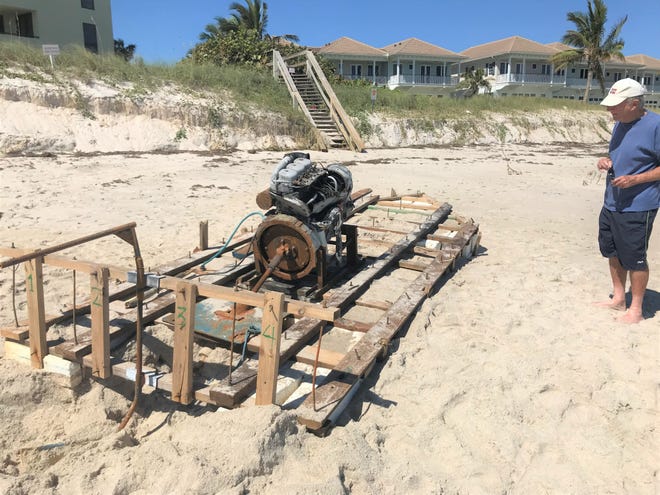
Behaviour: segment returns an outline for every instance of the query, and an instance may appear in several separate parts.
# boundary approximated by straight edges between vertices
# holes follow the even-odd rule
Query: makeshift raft
[[[84,372],[103,382],[113,376],[132,381],[143,391],[154,389],[168,393],[173,401],[186,404],[198,401],[231,409],[247,403],[276,404],[295,411],[301,424],[318,434],[333,425],[377,360],[387,357],[390,342],[411,319],[425,298],[455,269],[458,260],[471,258],[478,251],[480,236],[478,225],[471,219],[453,214],[450,204],[442,204],[422,194],[382,198],[366,190],[355,194],[355,210],[342,227],[348,243],[351,263],[321,291],[305,295],[276,291],[277,284],[265,285],[260,293],[240,289],[240,279],[254,269],[254,260],[247,249],[253,237],[247,234],[224,246],[220,257],[217,248],[207,249],[208,225],[200,224],[200,250],[141,276],[139,265],[136,271],[63,257],[48,249],[36,252],[0,247],[0,255],[11,258],[0,263],[0,268],[21,263],[25,264],[28,319],[14,327],[0,329],[6,343],[5,355],[68,377],[74,385]],[[174,338],[171,348],[172,362],[164,370],[118,361],[113,351],[136,334],[136,328],[158,322],[173,330]],[[44,285],[42,268],[44,264],[90,274],[90,300],[54,316],[47,316],[44,307]],[[48,342],[48,328],[54,325],[73,325],[74,314],[78,331],[76,341]],[[140,263],[134,224],[128,224],[80,239],[86,241],[113,234],[133,244]],[[216,376],[201,376],[195,371],[205,364],[210,349],[222,358],[214,364]],[[231,315],[237,304],[255,308],[239,319]],[[135,305],[136,285],[140,310],[126,308]],[[147,288],[151,294],[147,304],[142,304]],[[204,272],[198,268],[202,263],[209,263]],[[121,283],[110,288],[110,280],[117,280]]]

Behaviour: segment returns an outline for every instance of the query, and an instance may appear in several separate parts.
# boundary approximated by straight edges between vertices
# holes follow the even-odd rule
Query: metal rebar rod
[[[74,268],[73,273],[73,303],[72,314],[73,328],[74,342],[77,346],[78,344],[77,330],[76,319],[76,271]]]

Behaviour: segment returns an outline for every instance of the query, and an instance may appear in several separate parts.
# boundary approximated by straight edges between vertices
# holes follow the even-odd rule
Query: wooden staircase
[[[312,123],[327,139],[329,147],[334,148],[348,148],[348,144],[333,120],[329,109],[323,100],[313,81],[304,74],[291,74],[294,83],[312,118]]]
[[[273,50],[273,74],[275,78],[284,82],[292,97],[294,106],[299,107],[314,128],[319,149],[326,151],[330,148],[348,148],[358,152],[364,151],[365,146],[359,134],[334,93],[314,55],[309,51],[305,51],[283,58],[277,50]]]

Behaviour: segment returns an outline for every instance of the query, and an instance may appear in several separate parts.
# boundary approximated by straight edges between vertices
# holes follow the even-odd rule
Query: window
[[[618,81],[623,78],[623,74],[620,72],[615,72],[614,75],[614,80],[615,82]]]
[[[96,26],[93,24],[83,23],[83,29],[84,45],[86,49],[94,53],[98,53],[98,46]]]
[[[509,64],[505,62],[500,62],[500,66],[499,70],[500,74],[507,74],[509,71]]]
[[[439,77],[444,77],[444,66],[436,66],[436,76]]]
[[[587,79],[588,75],[588,69],[583,69],[585,68],[581,69],[580,70],[579,78],[582,79]],[[616,81],[616,78],[615,79]]]
[[[362,74],[362,66],[360,65],[351,65],[351,76],[356,76],[360,77]]]
[[[30,13],[23,14],[17,15],[19,32],[18,33],[19,36],[30,37],[34,37],[32,14]]]
[[[425,76],[430,76],[431,72],[431,66],[429,65],[420,65],[420,75]]]
[[[81,7],[87,9],[93,10],[95,9],[94,4],[94,0],[81,0]]]
[[[399,76],[402,72],[402,65],[400,64],[398,64],[398,71],[397,68],[397,64],[393,64],[392,67],[392,73],[395,75],[399,74]]]
[[[522,74],[523,70],[523,68],[522,64],[518,63],[516,64],[515,73],[518,74]]]
[[[546,75],[550,75],[551,73],[551,66],[548,64],[542,64],[541,67],[541,74]]]
[[[413,65],[411,64],[409,64],[409,70],[412,71],[413,69]]]
[[[555,75],[560,76],[564,76],[565,74],[565,69],[558,69],[555,71]]]
[[[2,15],[0,15],[0,33],[5,33],[4,26],[4,19]]]

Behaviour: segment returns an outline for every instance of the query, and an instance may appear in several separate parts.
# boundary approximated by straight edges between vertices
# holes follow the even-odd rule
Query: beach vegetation
[[[466,97],[471,97],[478,94],[482,88],[488,93],[491,88],[490,83],[486,78],[484,69],[480,68],[475,70],[467,71],[457,86],[457,88],[463,88],[467,90],[465,94]]]

